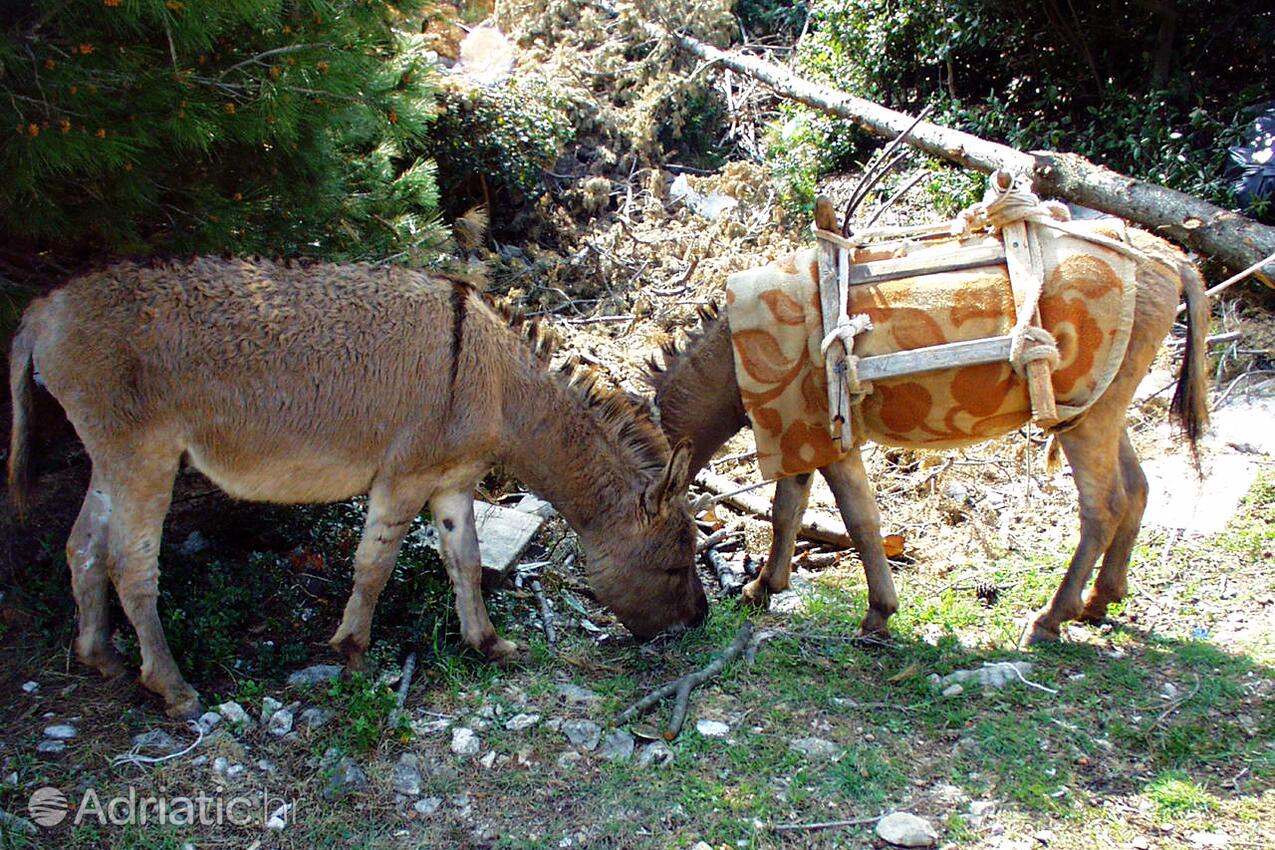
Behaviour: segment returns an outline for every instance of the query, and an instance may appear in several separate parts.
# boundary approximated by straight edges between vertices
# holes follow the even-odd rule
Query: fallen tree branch
[[[400,680],[396,695],[395,706],[389,715],[388,726],[392,730],[397,726],[404,709],[408,692],[410,688],[417,664],[417,658],[416,651],[411,651],[404,661]]]
[[[740,492],[738,484],[725,476],[703,469],[697,475],[695,481],[704,488],[717,495],[724,501],[752,514],[766,518],[771,518],[772,505],[764,498],[748,492]],[[843,530],[807,511],[802,517],[799,535],[814,540],[842,548],[849,548],[853,545],[848,534]]]
[[[700,552],[702,558],[713,571],[724,594],[728,596],[733,596],[740,593],[744,584],[743,576],[732,570],[729,563],[715,548],[708,547]]]
[[[617,725],[623,725],[645,713],[662,700],[670,696],[675,696],[674,706],[664,738],[670,741],[676,738],[684,725],[689,709],[689,700],[692,689],[717,676],[744,651],[753,634],[753,622],[745,621],[730,645],[707,665],[701,669],[664,684],[626,708],[617,718]]]
[[[997,169],[1031,175],[1037,192],[1059,197],[1133,221],[1237,269],[1248,267],[1275,253],[1275,229],[1185,193],[1129,177],[1093,163],[1076,154],[1046,151],[1025,152],[963,132],[922,121],[910,132],[907,143],[927,153],[987,174]],[[668,38],[690,54],[762,81],[779,95],[848,120],[877,135],[892,139],[904,132],[915,119],[868,100],[813,83],[776,64],[736,52],[723,51],[687,35],[672,32],[649,21],[643,27],[655,38]],[[1275,279],[1275,269],[1267,266],[1266,274]],[[598,5],[609,12],[615,11],[601,0]]]
[[[547,644],[552,648],[556,643],[556,632],[553,623],[553,616],[546,596],[539,579],[532,579],[531,588],[537,599],[540,607],[542,619],[542,625]]]
[[[784,824],[775,825],[771,828],[776,832],[797,831],[817,831],[855,826],[875,825],[883,816],[875,816],[831,821],[808,823]]]

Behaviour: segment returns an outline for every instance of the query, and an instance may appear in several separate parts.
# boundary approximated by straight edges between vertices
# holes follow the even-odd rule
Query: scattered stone
[[[45,728],[43,733],[45,738],[50,739],[63,741],[72,739],[76,737],[77,731],[74,726],[67,724],[55,724]]]
[[[954,697],[964,693],[964,686],[958,683],[953,683],[942,690],[942,696],[947,697]]]
[[[594,702],[599,698],[596,693],[586,688],[573,684],[559,684],[558,689],[559,693],[569,705],[584,707]]]
[[[260,722],[264,724],[269,722],[275,712],[281,709],[283,705],[280,701],[274,698],[267,696],[262,699],[260,715]]]
[[[481,741],[474,731],[466,727],[458,727],[452,731],[451,751],[458,756],[467,757],[477,755],[481,748]]]
[[[635,739],[631,734],[622,729],[616,729],[609,733],[602,742],[599,754],[602,758],[611,761],[625,761],[631,757],[635,748]]]
[[[278,773],[278,768],[276,764],[270,760],[263,757],[256,762],[258,769],[265,773],[273,776]]]
[[[936,686],[944,690],[954,684],[974,681],[985,687],[999,688],[1009,683],[1020,681],[1020,676],[1024,678],[1033,670],[1033,663],[1025,661],[986,663],[980,668],[955,671],[939,679]]]
[[[790,741],[790,748],[802,753],[809,759],[818,760],[824,760],[833,759],[841,754],[841,747],[831,741],[815,737],[805,737]]]
[[[281,805],[270,815],[265,824],[265,828],[270,831],[281,832],[286,828],[293,805],[286,803]]]
[[[699,734],[708,738],[724,738],[730,733],[730,729],[729,725],[723,722],[715,720],[702,719],[697,721],[696,728]]]
[[[292,710],[285,708],[280,708],[272,713],[267,724],[266,731],[270,734],[276,737],[282,737],[292,731],[294,719]]]
[[[245,766],[240,763],[235,763],[228,766],[224,775],[229,779],[236,779],[243,775],[245,771]]]
[[[444,718],[428,721],[414,721],[412,724],[413,733],[419,735],[434,735],[442,733],[451,727],[453,721],[451,719]]]
[[[554,716],[544,723],[544,726],[547,730],[556,732],[561,730],[562,723],[566,720],[560,716]]]
[[[479,760],[481,765],[485,769],[491,769],[495,762],[498,754],[495,750],[490,750]]]
[[[214,711],[208,711],[201,715],[196,722],[201,731],[206,735],[210,733],[222,720],[222,716]]]
[[[287,680],[287,687],[296,687],[311,686],[327,682],[338,678],[342,672],[342,667],[338,665],[313,665],[291,673]]]
[[[15,771],[13,771],[4,776],[3,783],[6,785],[16,787],[19,781],[19,774]]]
[[[417,800],[413,805],[413,809],[420,817],[429,817],[436,813],[443,804],[443,799],[438,797],[428,797]]]
[[[368,787],[368,779],[362,768],[349,755],[341,758],[337,765],[332,777],[323,792],[324,799],[332,801],[351,793],[363,791]]]
[[[249,730],[255,727],[255,723],[252,719],[238,702],[230,701],[216,707],[217,712],[237,730]]]
[[[220,776],[224,776],[229,767],[229,760],[223,756],[219,756],[214,759],[212,769],[215,774]]]
[[[539,723],[541,715],[533,713],[519,713],[508,720],[505,724],[505,728],[510,731],[523,731],[532,727]]]
[[[949,783],[938,783],[933,790],[935,799],[939,802],[947,806],[957,806],[967,802],[968,798],[964,791],[959,787]]]
[[[182,543],[179,548],[180,554],[184,557],[192,557],[204,551],[209,548],[209,542],[205,536],[197,530],[191,532]]]
[[[485,703],[477,710],[477,716],[486,720],[494,720],[499,713],[498,708],[494,703]]]
[[[1041,829],[1034,834],[1034,839],[1038,842],[1044,845],[1048,845],[1055,840],[1056,835],[1052,830],[1046,829]]]
[[[318,729],[327,723],[335,716],[333,711],[323,707],[318,706],[314,706],[304,710],[299,716],[297,725],[301,728],[312,730]]]
[[[537,515],[545,519],[552,518],[556,512],[551,504],[532,494],[525,494],[515,506],[516,510]]]
[[[703,841],[699,841],[694,845],[692,846],[692,850],[714,850],[708,843]]]
[[[35,681],[26,681],[21,687],[23,691],[28,694],[34,694],[40,687],[39,683]]]
[[[670,765],[674,758],[674,753],[667,743],[661,740],[652,742],[641,749],[638,755],[638,764],[643,767]]]
[[[132,741],[133,746],[140,752],[152,752],[167,755],[181,748],[170,734],[163,730],[155,729],[133,736]]]
[[[893,812],[886,815],[878,821],[875,831],[878,837],[890,844],[903,847],[931,847],[937,842],[938,834],[927,820],[907,812]]]
[[[396,792],[409,796],[416,796],[421,793],[422,779],[419,769],[419,762],[417,756],[412,753],[404,753],[393,768],[392,781],[392,787]]]
[[[1231,838],[1229,834],[1224,832],[1214,832],[1198,831],[1188,835],[1187,840],[1192,846],[1204,848],[1214,848],[1217,850],[1231,846]]]
[[[66,750],[66,744],[65,740],[47,739],[40,742],[36,748],[37,753],[48,756],[61,754]]]
[[[596,748],[601,736],[601,727],[596,723],[589,720],[574,719],[566,721],[562,724],[562,731],[570,742],[587,750],[592,750]]]
[[[558,768],[564,770],[572,770],[577,764],[583,760],[582,754],[573,750],[569,750],[559,755],[556,762]]]
[[[1149,850],[1150,846],[1149,840],[1144,836],[1137,836],[1130,842],[1131,846],[1135,850]]]

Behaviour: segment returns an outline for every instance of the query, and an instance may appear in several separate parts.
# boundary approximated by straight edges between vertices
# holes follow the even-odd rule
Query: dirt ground
[[[886,532],[902,537],[903,552],[892,562],[902,604],[887,642],[858,639],[866,592],[856,556],[803,542],[792,591],[775,597],[767,614],[745,613],[703,567],[714,610],[706,628],[640,645],[592,600],[567,527],[554,519],[521,560],[536,563],[559,640],[550,646],[530,583],[487,594],[496,628],[527,649],[516,664],[493,668],[463,649],[438,557],[413,533],[377,612],[370,677],[288,685],[289,673],[335,660],[326,645],[344,603],[363,505],[281,509],[231,503],[195,473],[181,476],[162,552],[164,625],[182,668],[210,706],[236,701],[251,720],[236,724],[232,708],[205,734],[164,718],[159,704],[133,681],[105,682],[76,663],[70,651],[74,616],[62,547],[88,475],[75,443],[53,441],[43,464],[39,501],[27,526],[0,517],[0,846],[75,848],[690,848],[881,847],[874,819],[898,810],[925,818],[938,846],[966,848],[1275,848],[1275,464],[1270,449],[1218,437],[1204,447],[1205,476],[1243,457],[1242,499],[1220,531],[1194,536],[1169,527],[1144,526],[1130,572],[1130,594],[1104,626],[1067,626],[1060,645],[1018,650],[1023,624],[1048,599],[1077,540],[1076,498],[1069,471],[1046,471],[1042,435],[1026,430],[963,452],[868,451]],[[578,356],[624,388],[643,393],[645,362],[663,344],[695,328],[697,308],[719,297],[725,276],[794,250],[806,225],[781,208],[771,178],[756,165],[732,161],[713,174],[634,164],[563,181],[543,200],[538,236],[475,251],[488,287],[538,315],[564,338],[559,357]],[[1214,402],[1226,408],[1261,393],[1274,339],[1268,304],[1248,293],[1216,305],[1214,333],[1241,332],[1213,353]],[[661,737],[669,706],[618,728],[616,714],[654,686],[706,664],[752,615],[757,630],[746,657],[695,693],[685,731],[668,744]],[[1167,396],[1150,387],[1129,414],[1134,443],[1144,461],[1182,454],[1166,421]],[[114,824],[107,801],[133,798],[200,799],[222,815],[179,825],[152,808],[145,824],[120,802]],[[745,533],[724,555],[735,564],[765,557],[769,525],[718,504],[703,531],[739,522]],[[931,678],[1007,660],[1031,663],[1002,686],[936,686]],[[724,446],[713,468],[743,484],[758,481],[746,430]],[[55,826],[35,826],[29,800],[41,788],[56,788],[74,805]],[[672,190],[678,178],[697,193],[738,202],[715,220],[698,214]],[[409,649],[420,658],[401,719],[392,719],[393,692]],[[892,222],[933,220],[937,212],[920,199],[891,212]],[[487,498],[517,497],[517,485],[495,472],[484,484]],[[830,493],[817,482],[810,508],[835,520]],[[1168,343],[1156,367],[1176,372],[1180,346]],[[819,187],[843,200],[854,174]],[[57,725],[74,730],[62,747],[48,746]],[[126,625],[116,633],[123,650],[136,653]],[[117,758],[129,754],[171,758],[151,763]],[[236,800],[241,823],[223,815]],[[139,747],[135,736],[166,733]]]

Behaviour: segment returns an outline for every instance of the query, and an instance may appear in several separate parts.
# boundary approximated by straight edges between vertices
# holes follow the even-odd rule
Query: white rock
[[[956,671],[941,678],[934,685],[942,690],[953,684],[975,682],[985,687],[1000,688],[1007,684],[1020,682],[1020,677],[1025,678],[1031,673],[1033,666],[1031,662],[1023,661],[1008,662],[986,662],[982,667]]]
[[[177,743],[165,730],[155,729],[133,736],[132,741],[134,747],[140,752],[154,752],[167,755],[180,748]]]
[[[964,693],[964,686],[958,683],[953,683],[942,690],[942,696],[947,697],[953,697]]]
[[[282,708],[283,704],[277,699],[268,696],[263,698],[261,706],[260,719],[261,723],[268,723],[274,713]]]
[[[430,797],[417,800],[413,805],[413,809],[419,816],[426,817],[430,816],[436,813],[443,803],[442,798],[436,797]]]
[[[569,770],[574,768],[584,758],[582,754],[574,750],[570,750],[559,755],[556,762],[558,768],[564,770]]]
[[[216,710],[224,719],[238,729],[249,729],[254,728],[256,724],[239,703],[230,701],[217,706]]]
[[[404,753],[393,768],[392,781],[392,786],[395,791],[406,796],[418,796],[421,792],[422,779],[419,769],[419,762],[417,756],[411,753]]]
[[[841,753],[841,747],[831,741],[815,737],[805,737],[790,741],[790,748],[802,753],[809,759],[833,759]]]
[[[1218,850],[1231,846],[1231,838],[1229,834],[1224,832],[1212,832],[1198,831],[1188,835],[1187,840],[1190,844],[1196,847],[1207,848],[1215,848]]]
[[[288,676],[287,685],[291,687],[308,686],[315,685],[336,679],[341,675],[342,667],[338,665],[314,665],[294,672]]]
[[[208,548],[209,544],[208,540],[197,530],[191,532],[182,543],[179,549],[181,555],[185,557],[191,557],[200,553]]]
[[[638,756],[638,762],[641,767],[658,766],[663,766],[671,763],[676,755],[665,741],[656,740],[642,748]]]
[[[536,725],[542,717],[538,714],[532,713],[519,713],[510,718],[505,724],[505,729],[512,731],[523,731]]]
[[[50,739],[63,741],[72,739],[76,737],[77,731],[75,727],[68,724],[55,724],[45,728],[43,733],[45,738]]]
[[[55,755],[63,753],[66,748],[66,744],[65,740],[47,739],[41,741],[36,748],[37,753],[44,755]]]
[[[703,841],[700,841],[693,845],[692,850],[714,850],[708,843]]]
[[[494,750],[489,750],[479,761],[483,768],[490,769],[495,763],[497,756],[497,752]]]
[[[586,688],[573,684],[558,684],[558,692],[568,704],[576,706],[586,706],[598,699],[598,695],[594,692]]]
[[[270,734],[277,737],[281,737],[292,731],[293,725],[293,712],[286,708],[280,708],[271,715],[267,724],[266,731]]]
[[[473,730],[466,727],[459,727],[452,730],[451,751],[458,756],[467,757],[477,755],[481,748],[481,742],[478,736]]]
[[[219,756],[213,760],[213,772],[218,775],[225,776],[230,764],[228,759],[223,756]]]
[[[334,712],[326,708],[318,706],[313,706],[302,711],[298,719],[298,725],[302,728],[313,730],[321,727],[327,723],[335,716]]]
[[[413,721],[412,726],[413,733],[419,735],[434,735],[442,733],[451,727],[453,720],[444,718],[427,721]]]
[[[286,828],[293,805],[285,803],[274,810],[264,825],[267,830],[279,832]]]
[[[40,684],[35,681],[26,681],[21,687],[23,691],[28,694],[32,694],[39,690]]]
[[[574,719],[566,721],[562,724],[562,731],[571,743],[587,750],[592,750],[596,748],[601,738],[601,727],[596,723],[590,720]]]
[[[599,755],[603,758],[610,761],[627,761],[632,755],[635,748],[635,739],[630,733],[622,729],[615,729],[606,736],[599,751]]]
[[[905,812],[891,812],[877,822],[876,831],[877,836],[891,845],[906,847],[931,847],[937,842],[938,834],[928,821],[913,814]]]
[[[730,732],[730,726],[723,722],[715,720],[702,719],[697,721],[696,728],[699,734],[708,738],[725,738]]]
[[[222,720],[222,716],[214,711],[208,711],[201,715],[196,722],[203,733],[206,735],[212,731]]]

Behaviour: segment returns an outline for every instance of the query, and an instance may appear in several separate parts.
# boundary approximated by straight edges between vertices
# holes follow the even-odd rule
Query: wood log
[[[959,131],[922,121],[910,132],[907,143],[927,153],[985,173],[999,169],[1032,175],[1036,192],[1059,197],[1124,218],[1218,260],[1234,269],[1244,268],[1275,253],[1275,229],[1185,193],[1117,173],[1075,154],[1047,151],[1024,152]],[[690,54],[762,81],[779,95],[851,121],[877,135],[893,139],[910,126],[913,118],[878,104],[801,78],[785,68],[752,56],[721,50],[689,36],[672,32],[647,21],[643,27],[655,38],[669,38]],[[1263,267],[1263,278],[1275,282],[1275,263]]]
[[[860,358],[858,372],[861,381],[874,381],[965,366],[1008,361],[1011,348],[1011,336],[1005,335],[994,337],[948,343]]]
[[[696,476],[696,483],[717,494],[730,494],[723,500],[755,516],[772,519],[772,506],[769,500],[752,492],[737,492],[740,485],[725,476],[702,469]],[[838,523],[830,523],[807,511],[802,515],[799,536],[826,543],[842,548],[849,548],[853,545],[849,536]]]

